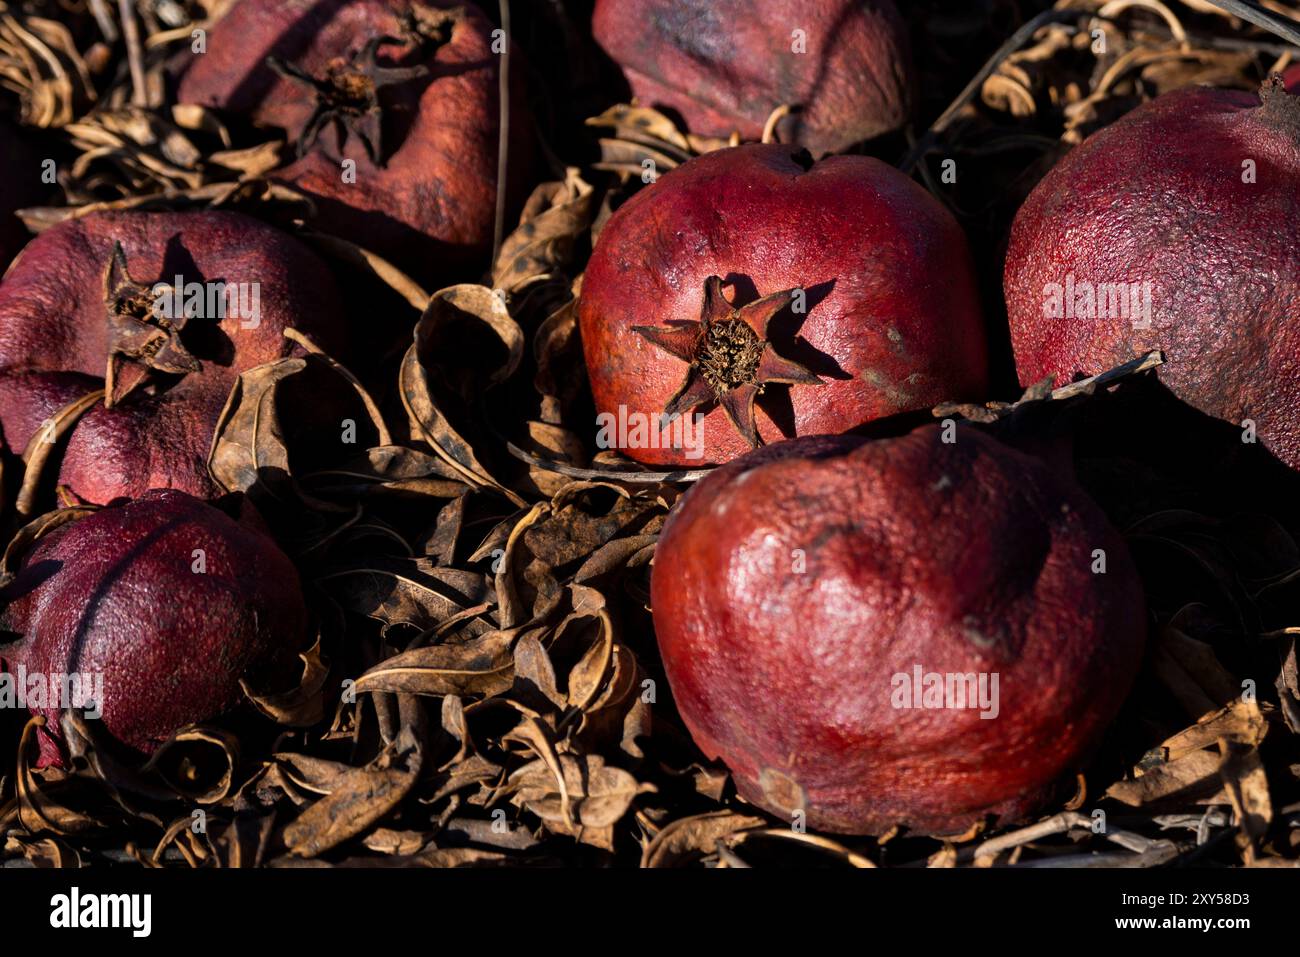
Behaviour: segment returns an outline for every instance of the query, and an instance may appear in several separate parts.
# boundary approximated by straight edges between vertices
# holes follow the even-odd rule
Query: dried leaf
[[[524,502],[494,478],[479,461],[470,443],[462,435],[452,419],[467,420],[471,398],[512,376],[522,357],[524,336],[499,297],[485,286],[459,285],[438,291],[431,299],[415,331],[415,341],[403,360],[398,384],[414,432],[450,464],[467,483],[499,491],[518,506]]]
[[[417,780],[422,758],[419,744],[405,731],[370,765],[349,771],[338,780],[328,796],[310,806],[284,829],[284,840],[291,854],[298,857],[312,858],[364,833],[399,805],[410,792]]]
[[[678,819],[660,830],[644,849],[641,862],[641,867],[656,868],[681,866],[699,857],[715,853],[718,841],[732,835],[766,825],[764,819],[723,810]]]
[[[461,644],[446,644],[414,649],[394,656],[367,671],[356,681],[357,692],[400,692],[428,695],[494,695],[505,691],[513,683],[514,667],[511,649],[515,635],[508,631],[496,631]]]

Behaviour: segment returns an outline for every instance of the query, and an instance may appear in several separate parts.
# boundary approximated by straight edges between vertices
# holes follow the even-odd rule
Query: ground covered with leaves
[[[265,179],[287,147],[166,99],[162,64],[223,3],[139,2],[134,33],[124,31],[115,3],[0,3],[0,89],[5,103],[60,158],[62,202],[25,211],[33,231],[96,209],[237,208],[300,234],[333,264],[353,313],[373,323],[373,348],[342,357],[309,352],[243,374],[215,434],[209,468],[223,487],[252,497],[301,571],[318,634],[295,690],[250,689],[242,712],[179,734],[144,765],[123,756],[86,720],[67,718],[71,770],[34,770],[36,724],[0,713],[0,855],[8,865],[140,864],[145,866],[492,865],[1118,866],[1294,864],[1300,857],[1300,676],[1297,669],[1300,525],[1294,476],[1282,469],[1243,474],[1230,436],[1169,405],[1146,362],[1102,383],[1018,396],[1007,343],[995,343],[999,389],[987,405],[942,409],[1014,435],[1071,433],[1083,482],[1126,534],[1142,571],[1155,624],[1140,684],[1093,766],[1036,823],[942,839],[902,831],[863,840],[808,833],[738,800],[725,768],[698,753],[675,713],[647,610],[648,575],[659,530],[694,475],[653,473],[597,447],[573,307],[589,248],[612,212],[641,187],[647,158],[659,173],[728,143],[686,135],[665,115],[614,99],[586,27],[590,3],[539,2],[515,11],[513,33],[527,57],[529,96],[549,166],[486,274],[427,291],[353,240],[314,230],[311,202]],[[1033,184],[1070,146],[1155,94],[1198,82],[1251,90],[1292,59],[1286,42],[1201,1],[921,2],[908,5],[923,91],[916,126],[863,148],[917,175],[960,219],[972,240],[992,328],[1002,314],[1000,257],[1011,218]],[[5,478],[6,575],[41,532],[72,516],[40,455],[11,465]],[[303,446],[294,408],[334,401],[359,421],[362,438],[346,452]],[[953,156],[968,170],[955,186],[942,181],[941,162]]]

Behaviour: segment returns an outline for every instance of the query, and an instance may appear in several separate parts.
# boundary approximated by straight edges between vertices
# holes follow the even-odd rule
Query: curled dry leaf
[[[75,506],[55,510],[34,518],[22,526],[9,541],[0,560],[0,586],[6,583],[16,573],[23,558],[41,538],[65,524],[76,520],[98,510],[98,506]]]
[[[208,462],[209,473],[226,490],[279,498],[290,475],[289,458],[285,434],[275,402],[276,390],[280,382],[305,370],[308,359],[291,357],[256,367],[240,374],[216,425]]]
[[[1256,701],[1239,699],[1223,709],[1205,716],[1195,724],[1161,743],[1158,763],[1136,769],[1134,779],[1117,782],[1106,791],[1107,795],[1131,807],[1142,807],[1174,799],[1201,803],[1228,803],[1221,774],[1229,748],[1257,749],[1269,730],[1267,720]],[[1238,766],[1249,769],[1249,762],[1239,761]]]
[[[23,455],[24,469],[21,487],[17,496],[16,509],[19,516],[25,518],[33,514],[39,491],[46,477],[46,472],[55,460],[53,454],[62,440],[74,427],[79,419],[105,397],[105,390],[95,390],[67,404],[42,424],[32,436]]]
[[[594,169],[616,172],[625,177],[633,177],[650,182],[694,156],[735,145],[737,141],[692,135],[682,132],[670,118],[657,110],[635,105],[619,104],[586,121],[588,126],[611,131],[609,135],[599,137],[601,156]]]
[[[875,864],[868,858],[845,846],[840,842],[820,835],[798,832],[788,828],[764,828],[738,832],[719,839],[717,846],[743,855],[746,845],[768,842],[794,843],[814,852],[816,856],[828,857],[848,866],[861,869],[875,868]]]
[[[414,341],[403,361],[398,382],[413,434],[425,442],[471,486],[496,490],[519,506],[524,501],[494,478],[480,462],[471,443],[461,434],[482,392],[510,378],[522,359],[525,335],[509,313],[501,297],[485,286],[459,285],[435,292],[416,327]]]
[[[422,748],[409,731],[405,731],[370,764],[362,768],[351,769],[338,779],[328,796],[310,806],[284,829],[283,838],[291,854],[298,857],[312,858],[364,833],[381,820],[404,800],[416,783],[422,762]]]
[[[321,653],[321,639],[319,633],[311,648],[298,655],[303,664],[301,675],[295,686],[287,690],[274,692],[263,692],[253,689],[246,681],[241,679],[241,687],[251,703],[264,715],[279,724],[291,727],[310,727],[323,719],[325,711],[324,691],[330,670]]]
[[[1293,733],[1300,734],[1300,659],[1297,652],[1297,638],[1291,637],[1286,644],[1286,649],[1282,655],[1282,666],[1276,682],[1282,712],[1287,726]]]
[[[531,762],[511,774],[507,785],[514,791],[513,802],[538,816],[551,831],[572,836],[577,840],[612,850],[612,828],[626,813],[637,795],[655,789],[651,786],[640,784],[629,772],[607,766],[600,755],[575,756],[561,753],[558,758],[564,784],[561,790],[554,769],[542,758]]]
[[[355,458],[340,463],[335,467],[316,471],[303,477],[302,483],[316,494],[352,499],[389,494],[410,497],[427,496],[458,499],[468,490],[459,473],[438,456],[406,447],[391,445],[367,449]]]
[[[39,778],[33,769],[32,760],[38,754],[37,729],[45,723],[43,717],[34,717],[25,726],[19,744],[19,760],[16,779],[16,796],[15,815],[17,823],[33,834],[48,832],[57,835],[73,835],[102,829],[105,822],[95,817],[62,803],[60,798],[73,792],[74,780],[64,776],[51,775],[45,778]]]
[[[0,2],[0,85],[19,95],[22,119],[25,124],[44,128],[65,126],[92,105],[97,97],[88,69],[67,27],[57,21],[23,14]]]
[[[154,771],[184,798],[199,804],[214,804],[226,798],[235,786],[235,773],[240,757],[240,742],[236,736],[222,729],[207,727],[189,727],[179,731],[159,747],[144,765],[144,771]]]
[[[389,437],[372,399],[352,376],[335,361],[319,352],[306,338],[294,332],[288,337],[305,345],[309,354],[280,359],[245,371],[237,379],[215,426],[207,466],[214,480],[227,491],[242,491],[256,501],[282,506],[298,501],[323,513],[352,509],[306,494],[296,479],[293,451],[298,448],[318,456],[322,449],[337,448],[337,426],[355,406],[371,417],[376,439],[385,440]],[[363,422],[366,416],[357,416],[352,421]],[[327,433],[334,441],[321,441]]]
[[[647,868],[678,867],[715,853],[719,841],[747,830],[763,827],[767,822],[762,818],[723,810],[678,819],[663,827],[646,845],[643,851],[641,865]]]
[[[14,834],[7,834],[3,850],[6,855],[19,854],[36,868],[78,868],[83,866],[83,860],[75,848],[53,837],[29,838]]]
[[[575,167],[566,169],[564,181],[543,183],[536,187],[526,203],[520,218],[520,225],[504,240],[493,270],[493,286],[511,296],[518,296],[533,285],[559,278],[566,289],[569,283],[563,271],[572,261],[578,239],[589,229],[594,206],[594,191]]]
[[[428,695],[497,695],[510,687],[514,677],[514,664],[511,649],[516,635],[508,631],[493,631],[464,643],[438,645],[410,650],[392,657],[364,673],[355,684],[357,692],[399,692]]]
[[[554,666],[535,630],[523,633],[516,643],[513,652],[515,676],[512,694],[515,699],[538,706],[558,708],[564,706],[564,696],[559,692]]]
[[[230,141],[229,133],[212,114],[198,106],[176,107],[170,118],[130,105],[114,110],[101,110],[67,124],[64,130],[77,154],[64,179],[65,190],[72,205],[101,201],[107,195],[138,197],[200,189],[215,183],[246,180],[268,174],[280,164],[280,143],[268,142],[238,150],[219,148]],[[195,138],[202,137],[218,148],[201,148]]]
[[[316,580],[342,608],[381,621],[384,635],[394,626],[403,625],[422,630],[434,628],[450,617],[482,604],[486,593],[486,585],[482,574],[441,567],[424,558],[409,559],[375,556],[352,565],[332,568],[320,574]]]
[[[117,199],[86,202],[82,205],[31,207],[20,210],[16,213],[31,232],[38,234],[62,222],[102,212],[139,211],[180,211],[221,208],[242,211],[281,225],[286,225],[312,215],[314,203],[302,194],[286,186],[260,178],[248,178],[243,180],[212,183],[198,188],[123,197]]]

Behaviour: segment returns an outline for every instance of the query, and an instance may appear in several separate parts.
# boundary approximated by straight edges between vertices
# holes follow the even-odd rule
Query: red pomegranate
[[[603,229],[583,279],[578,312],[589,379],[603,423],[618,422],[618,446],[643,463],[677,466],[725,462],[763,443],[799,435],[837,433],[897,412],[924,408],[946,399],[982,397],[987,383],[986,343],[968,249],[959,225],[924,189],[880,161],[860,156],[834,156],[817,162],[794,146],[750,145],[709,153],[669,173],[624,204]],[[686,414],[657,432],[662,412]],[[700,435],[692,432],[695,415],[702,415]]]
[[[211,31],[205,53],[187,57],[179,69],[178,100],[238,113],[263,126],[284,129],[298,156],[276,176],[316,199],[322,228],[378,252],[419,277],[443,277],[483,258],[492,241],[496,192],[499,49],[494,49],[493,26],[473,5],[447,0],[239,0]],[[511,99],[512,185],[525,185],[532,128],[518,83]],[[355,162],[355,178],[345,179],[344,160]],[[516,64],[512,76],[523,77],[522,64]]]
[[[30,708],[49,719],[40,736],[42,764],[61,764],[59,718],[67,706],[86,707],[100,715],[109,734],[146,755],[181,727],[218,716],[241,701],[240,678],[266,683],[287,676],[306,635],[306,612],[295,567],[264,532],[255,512],[232,518],[220,509],[174,490],[153,490],[134,502],[104,509],[54,530],[38,542],[0,598],[6,602],[0,626],[21,636],[20,643],[0,648],[6,667],[30,706],[39,687],[45,703]],[[79,675],[78,684],[64,683],[63,675]]]
[[[912,82],[911,60],[906,28],[892,0],[826,0],[813,4],[796,0],[597,0],[592,24],[596,40],[622,68],[635,96],[644,104],[676,110],[693,133],[726,138],[734,131],[749,140],[758,140],[771,113],[781,105],[799,106],[777,126],[784,141],[802,144],[821,156],[900,127],[908,115]]]
[[[29,243],[0,285],[0,424],[5,449],[20,454],[61,408],[97,389],[112,375],[108,400],[92,408],[77,423],[64,453],[59,480],[85,501],[102,504],[160,487],[177,488],[203,498],[217,494],[206,467],[214,426],[240,372],[293,353],[298,348],[282,336],[285,329],[294,326],[327,348],[338,348],[344,327],[337,290],[326,266],[295,239],[247,216],[223,212],[185,213],[99,213],[58,224]]]
[[[669,519],[654,559],[651,590],[655,629],[674,697],[690,732],[705,754],[726,761],[744,798],[786,818],[803,811],[810,827],[846,833],[881,833],[899,824],[928,833],[960,833],[989,815],[1007,821],[1031,812],[1050,797],[1059,778],[1081,765],[1117,713],[1139,668],[1145,632],[1144,596],[1123,541],[1084,493],[1045,464],[968,427],[929,425],[894,439],[814,437],[778,444],[731,463],[701,481]]]
[[[1300,335],[1291,312],[1300,290],[1300,227],[1294,198],[1300,187],[1300,101],[1272,80],[1259,94],[1191,87],[1157,97],[1094,135],[1063,159],[1032,192],[1014,221],[1006,263],[1005,292],[1018,373],[1023,385],[1054,375],[1065,382],[1078,373],[1095,374],[1150,350],[1163,349],[1167,360],[1159,377],[1178,397],[1207,414],[1238,424],[1253,422],[1256,437],[1284,462],[1300,467],[1300,389],[1294,372],[1300,364]]]

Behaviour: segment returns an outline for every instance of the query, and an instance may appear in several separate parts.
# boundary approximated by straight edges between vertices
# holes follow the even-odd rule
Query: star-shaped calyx
[[[184,346],[179,335],[187,318],[184,314],[172,315],[176,310],[155,308],[164,297],[171,297],[173,286],[147,287],[130,278],[124,249],[120,243],[116,243],[104,276],[104,299],[108,323],[108,354],[105,378],[105,405],[112,408],[148,378],[151,370],[174,374],[182,374],[200,370],[201,364]]]
[[[384,167],[388,159],[383,142],[384,106],[380,96],[384,89],[428,76],[430,71],[425,65],[401,68],[381,66],[377,59],[378,47],[387,44],[402,44],[402,39],[386,36],[371,38],[360,52],[347,61],[332,61],[322,77],[313,76],[302,68],[273,56],[267,58],[267,64],[283,77],[308,87],[316,97],[315,108],[298,139],[296,147],[298,157],[305,155],[315,143],[322,129],[331,124],[337,128],[340,148],[345,144],[350,133],[361,140],[372,163]]]
[[[673,416],[716,402],[739,433],[756,449],[761,445],[754,414],[754,401],[769,384],[822,385],[821,379],[799,363],[779,355],[767,338],[770,321],[793,301],[797,288],[771,294],[737,309],[724,296],[722,278],[712,275],[705,282],[701,319],[664,326],[635,326],[632,330],[688,365],[685,381],[668,402],[663,413]]]

